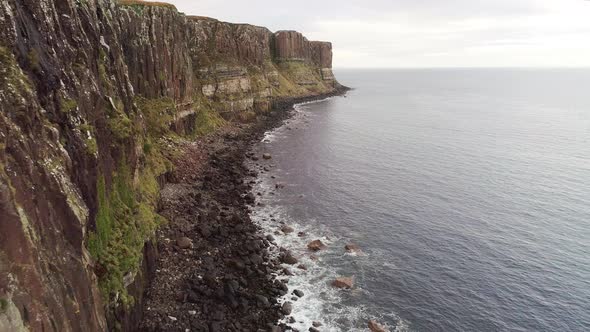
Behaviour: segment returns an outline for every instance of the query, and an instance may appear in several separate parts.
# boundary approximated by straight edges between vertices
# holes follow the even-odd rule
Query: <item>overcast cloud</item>
[[[283,29],[298,30],[311,39],[332,41],[334,45],[334,67],[425,67],[558,66],[590,66],[590,1],[584,0],[359,0],[346,1],[322,0],[275,1],[168,0],[185,13],[213,17],[224,21],[248,23],[265,26],[274,31]]]

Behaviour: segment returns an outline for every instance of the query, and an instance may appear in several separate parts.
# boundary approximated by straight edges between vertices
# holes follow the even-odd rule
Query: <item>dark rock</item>
[[[266,160],[268,160],[272,158],[271,154],[267,153],[265,153],[261,156]]]
[[[256,295],[255,297],[257,302],[261,305],[266,308],[270,307],[270,303],[268,299],[264,296],[260,295]]]
[[[188,249],[192,247],[192,240],[187,237],[181,237],[176,240],[177,244],[180,249]]]
[[[300,290],[297,289],[293,291],[293,295],[294,294],[299,297],[303,297],[304,296],[304,292]]]
[[[285,225],[281,227],[281,231],[286,234],[288,234],[294,232],[294,228],[291,227],[287,225]]]
[[[293,309],[293,304],[290,302],[284,302],[282,306],[282,312],[286,315],[290,315]]]
[[[298,263],[298,259],[293,256],[290,252],[288,252],[283,255],[280,256],[280,261],[283,263],[291,265]]]

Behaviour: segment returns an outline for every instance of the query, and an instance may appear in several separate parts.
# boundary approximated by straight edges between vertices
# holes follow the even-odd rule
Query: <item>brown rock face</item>
[[[275,55],[278,59],[285,60],[307,61],[311,59],[311,51],[310,42],[301,33],[294,31],[280,31],[275,33],[274,37],[275,45]]]
[[[325,42],[313,41],[311,42],[312,54],[312,62],[321,68],[332,68],[332,44],[329,42]]]
[[[308,41],[301,33],[294,31],[279,31],[274,34],[274,54],[277,59],[282,60],[307,62],[319,68],[332,68],[332,45],[330,42],[312,41]]]

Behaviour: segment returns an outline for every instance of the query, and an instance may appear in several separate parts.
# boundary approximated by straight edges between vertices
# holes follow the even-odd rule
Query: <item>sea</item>
[[[266,233],[274,236],[278,245],[294,252],[306,269],[290,266],[289,289],[305,292],[299,300],[290,293],[281,300],[293,302],[293,327],[306,332],[314,321],[322,324],[319,331],[368,331],[367,322],[373,319],[392,331],[590,331],[590,69],[494,69],[351,69],[335,71],[340,83],[354,88],[345,96],[297,105],[292,118],[268,133],[254,149],[272,156],[258,178],[254,191],[260,194],[253,216]],[[354,278],[354,289],[342,290],[331,286],[333,279],[344,276]],[[318,238],[328,247],[314,254],[306,248],[309,242]],[[344,249],[346,244],[357,244],[362,250],[351,254]],[[296,230],[284,235],[280,230],[285,224]]]

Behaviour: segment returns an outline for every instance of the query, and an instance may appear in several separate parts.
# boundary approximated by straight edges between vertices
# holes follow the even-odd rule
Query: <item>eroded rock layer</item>
[[[330,43],[310,42],[297,32],[273,33],[262,27],[221,22],[210,18],[185,16],[170,5],[127,0],[118,3],[108,0],[0,0],[0,331],[100,331],[116,327],[121,315],[138,315],[148,272],[153,268],[155,246],[149,244],[158,226],[165,221],[156,212],[159,186],[173,167],[168,160],[174,140],[206,134],[230,121],[247,122],[268,111],[276,100],[288,97],[312,96],[334,91],[338,86],[331,72],[332,51]]]

